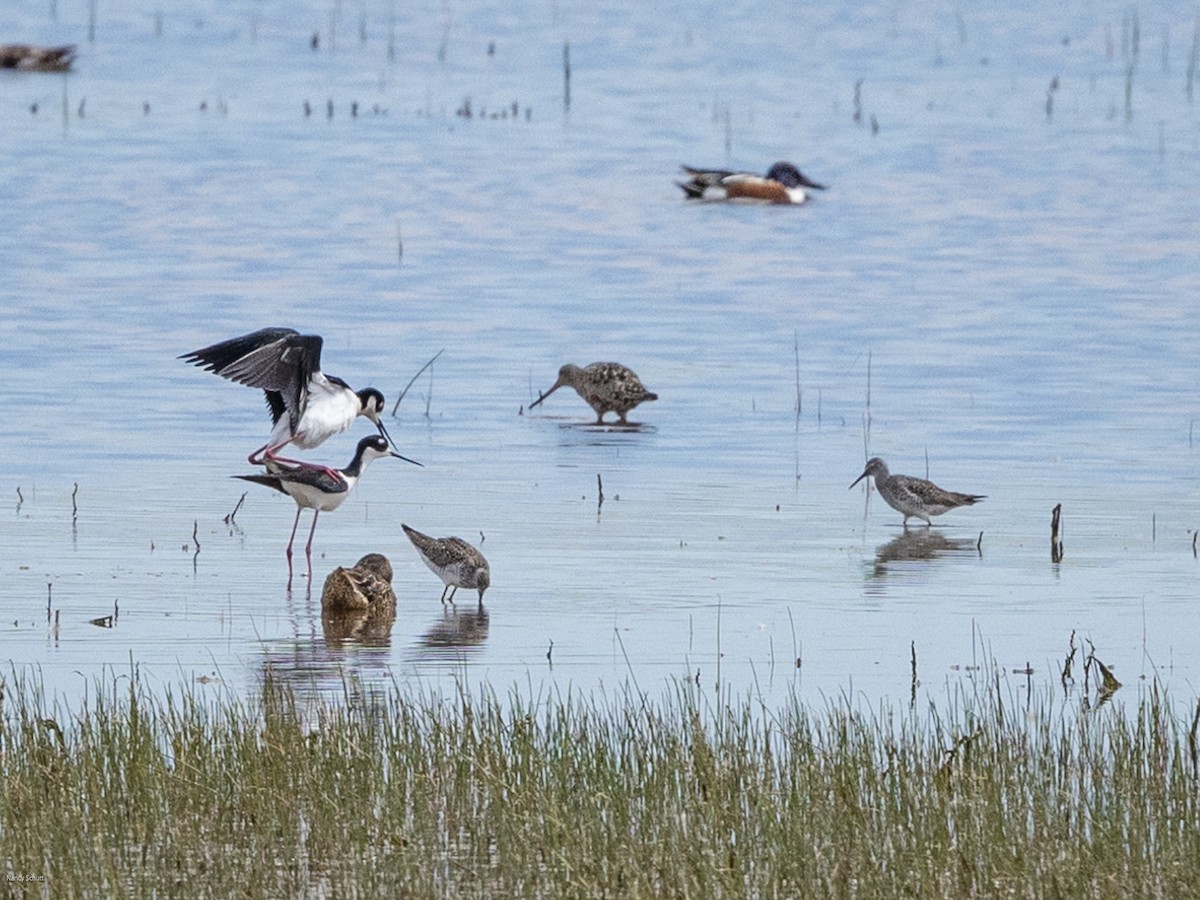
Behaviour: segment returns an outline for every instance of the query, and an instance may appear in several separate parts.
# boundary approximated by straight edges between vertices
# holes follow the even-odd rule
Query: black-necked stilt
[[[555,384],[530,405],[530,410],[539,405],[549,396],[561,387],[569,385],[590,405],[597,415],[596,425],[602,424],[604,413],[615,410],[619,417],[619,424],[627,425],[626,414],[642,402],[656,400],[658,395],[647,390],[634,372],[626,366],[611,362],[595,362],[584,367],[568,364],[561,367]]]
[[[324,374],[319,368],[323,339],[316,335],[302,335],[291,328],[267,328],[184,354],[180,358],[237,383],[264,390],[274,425],[270,441],[249,456],[249,461],[256,465],[268,460],[297,463],[276,455],[289,442],[303,449],[315,448],[331,436],[348,429],[358,415],[368,417],[390,445],[391,440],[380,418],[386,402],[382,393],[371,387],[356,392],[342,379]]]
[[[317,520],[321,511],[332,511],[339,507],[352,490],[372,460],[388,456],[392,456],[417,465],[422,465],[393,451],[387,441],[381,436],[374,435],[362,439],[351,462],[344,469],[332,469],[314,464],[285,462],[277,458],[263,460],[268,474],[238,475],[234,477],[267,486],[291,496],[298,508],[286,552],[290,571],[294,540],[301,512],[306,507],[314,510],[313,522],[305,549],[311,573],[311,551]]]
[[[480,607],[484,593],[490,584],[490,569],[487,561],[477,549],[458,537],[434,538],[402,524],[402,528],[426,564],[445,583],[441,603],[451,602],[458,587],[478,590]]]
[[[927,525],[931,525],[931,517],[965,505],[972,505],[986,496],[947,491],[927,480],[911,476],[891,474],[883,459],[875,457],[868,461],[863,473],[850,485],[851,489],[858,483],[869,476],[873,476],[876,488],[880,495],[889,506],[903,514],[903,525],[907,528],[907,518],[912,517],[924,520]]]

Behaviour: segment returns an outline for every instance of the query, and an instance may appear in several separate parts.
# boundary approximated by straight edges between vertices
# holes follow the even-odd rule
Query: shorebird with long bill
[[[380,417],[386,404],[382,393],[373,387],[355,391],[342,379],[321,371],[322,337],[315,335],[302,335],[293,329],[272,326],[184,354],[180,358],[231,381],[264,390],[272,419],[273,428],[270,440],[247,458],[255,466],[271,460],[296,465],[297,461],[277,455],[288,443],[304,449],[315,448],[331,436],[346,430],[359,415],[368,418],[387,442],[393,443]],[[326,469],[332,478],[336,470]]]

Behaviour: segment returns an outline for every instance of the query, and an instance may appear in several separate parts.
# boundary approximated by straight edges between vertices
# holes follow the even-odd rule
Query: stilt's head
[[[566,364],[560,368],[557,379],[553,386],[532,403],[529,408],[531,409],[539,405],[549,396],[560,388],[567,385],[577,387],[581,380],[583,373],[583,369],[573,364]]]
[[[349,474],[360,474],[372,460],[390,456],[420,466],[424,465],[395,452],[386,438],[380,435],[374,435],[360,439],[354,459],[349,467],[345,471]]]
[[[360,402],[359,415],[367,417],[377,428],[379,432],[389,443],[393,443],[382,421],[382,417],[386,402],[381,392],[373,388],[367,388],[356,392]]]
[[[862,474],[849,486],[852,488],[868,476],[874,476],[876,480],[885,479],[889,476],[889,471],[887,466],[883,459],[878,457],[873,457],[867,463]]]

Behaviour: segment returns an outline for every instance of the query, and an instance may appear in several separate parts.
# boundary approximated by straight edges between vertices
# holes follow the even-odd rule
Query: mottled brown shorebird
[[[592,408],[597,414],[596,424],[602,424],[604,414],[612,410],[619,415],[619,424],[627,425],[626,414],[642,402],[656,400],[658,395],[647,390],[634,372],[627,367],[614,362],[596,362],[584,367],[568,364],[561,367],[555,384],[530,405],[530,409],[536,407],[559,388],[569,384]]]
[[[21,44],[0,44],[0,69],[15,69],[21,71],[60,72],[69,71],[74,60],[76,45],[44,46]]]
[[[920,518],[930,525],[932,516],[940,515],[950,510],[985,499],[985,495],[975,495],[947,491],[927,480],[904,475],[891,475],[883,458],[875,457],[868,461],[863,472],[850,486],[852,488],[866,477],[873,476],[876,488],[886,503],[903,514],[905,528],[909,517]]]
[[[383,554],[371,553],[364,556],[352,567],[337,567],[325,580],[321,598],[322,608],[328,611],[366,610],[381,604],[394,604],[396,599],[392,586],[393,569],[388,559]]]
[[[452,602],[458,587],[478,590],[480,607],[484,593],[490,584],[490,569],[487,561],[479,551],[458,537],[434,538],[402,524],[402,528],[418,551],[424,562],[445,583],[441,603]]]

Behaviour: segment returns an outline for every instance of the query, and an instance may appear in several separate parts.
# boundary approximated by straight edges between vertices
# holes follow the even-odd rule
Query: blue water
[[[0,209],[0,475],[12,514],[0,518],[0,660],[72,698],[96,675],[137,666],[143,678],[253,691],[266,667],[322,691],[358,674],[368,684],[596,687],[697,677],[765,697],[908,699],[914,648],[923,690],[937,696],[986,658],[1006,675],[1031,664],[1034,683],[1055,681],[1073,631],[1128,685],[1154,675],[1189,694],[1200,679],[1194,536],[1200,525],[1199,345],[1200,121],[1185,92],[1195,10],[1173,5],[1026,4],[993,13],[929,3],[870,6],[554,4],[275,3],[100,7],[91,44],[85,4],[9,8],[7,38],[81,44],[71,76],[0,73]],[[315,535],[314,583],[288,583],[284,549],[295,508],[287,498],[232,479],[270,430],[260,396],[178,362],[179,353],[266,325],[288,325],[325,336],[325,370],[394,398],[428,359],[445,352],[404,398],[390,432],[425,469],[381,461]],[[346,642],[325,634],[318,597],[325,573],[372,550],[392,558],[401,609],[389,636]],[[800,209],[687,204],[673,183],[680,163],[759,169],[785,157],[831,188]],[[638,431],[591,430],[589,409],[568,390],[523,416],[563,363],[608,359],[631,365],[661,398],[634,411]],[[903,536],[898,513],[851,483],[868,456],[988,500]],[[403,537],[400,524],[476,542],[492,563],[485,622],[461,593],[458,615],[441,610],[439,585]],[[312,454],[344,466],[364,423]],[[1050,509],[1063,504],[1065,558],[1050,561]],[[563,44],[570,43],[571,104],[564,106]]]

